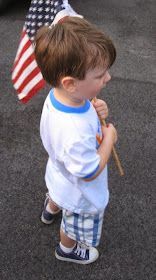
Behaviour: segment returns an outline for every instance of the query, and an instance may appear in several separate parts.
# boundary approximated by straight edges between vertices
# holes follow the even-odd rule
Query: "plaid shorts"
[[[102,212],[98,214],[79,214],[73,213],[67,210],[63,210],[62,217],[61,228],[65,235],[72,239],[85,244],[88,246],[92,246],[95,247],[99,245],[102,229],[102,228],[104,212]]]

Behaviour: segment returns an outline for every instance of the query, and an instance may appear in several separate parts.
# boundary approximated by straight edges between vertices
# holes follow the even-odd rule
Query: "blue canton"
[[[29,11],[26,17],[25,27],[30,39],[33,41],[37,30],[42,26],[48,26],[53,22],[55,15],[63,9],[63,1],[61,0],[56,1],[56,0],[53,1],[49,0],[42,0],[36,1],[38,0],[32,0],[31,3],[31,7],[30,5]]]

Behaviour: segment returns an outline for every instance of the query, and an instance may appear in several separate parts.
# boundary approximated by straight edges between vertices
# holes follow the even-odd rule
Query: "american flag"
[[[12,76],[12,80],[14,87],[17,91],[19,100],[25,103],[41,89],[45,86],[45,82],[41,73],[37,65],[34,54],[34,47],[33,43],[36,32],[41,26],[46,25],[50,25],[53,21],[57,13],[63,9],[63,0],[54,1],[46,0],[32,0],[26,19],[21,36],[20,44],[19,45],[15,59],[13,67]]]

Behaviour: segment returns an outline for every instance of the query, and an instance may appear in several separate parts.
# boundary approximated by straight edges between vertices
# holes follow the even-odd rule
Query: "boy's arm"
[[[102,127],[102,132],[104,137],[101,143],[99,149],[98,147],[97,153],[99,154],[100,158],[99,167],[97,171],[94,175],[94,176],[87,179],[83,179],[86,181],[91,181],[95,179],[102,171],[105,167],[108,161],[111,154],[111,153],[113,146],[117,140],[117,134],[116,130],[112,124],[108,124],[110,125],[106,127]]]

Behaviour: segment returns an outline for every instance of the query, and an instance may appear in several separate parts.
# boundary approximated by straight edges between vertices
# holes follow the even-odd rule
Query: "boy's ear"
[[[71,92],[71,93],[75,91],[76,87],[76,79],[72,77],[68,76],[63,78],[62,77],[61,82],[62,86],[66,91]]]

